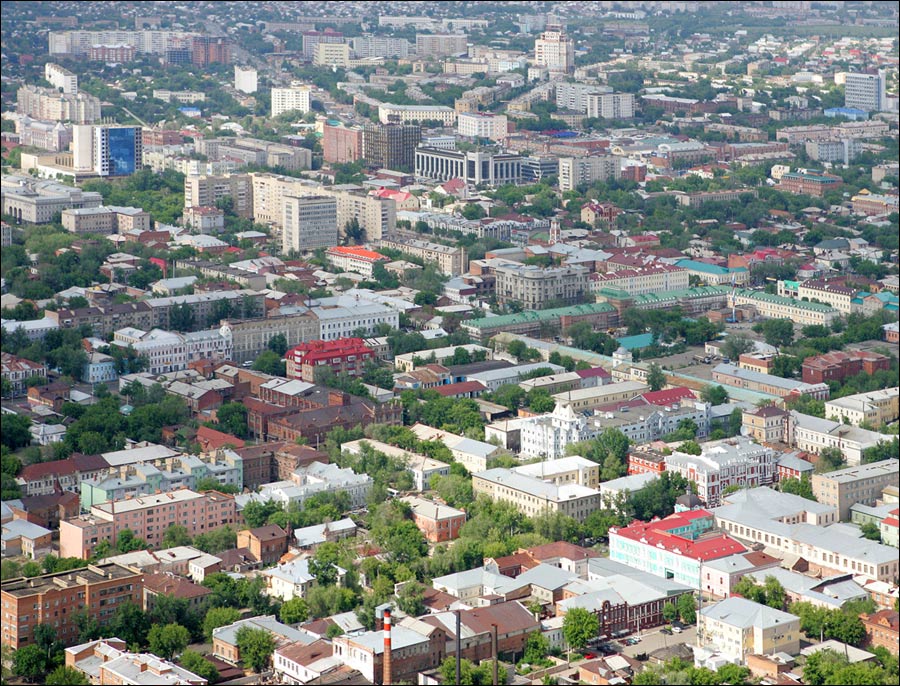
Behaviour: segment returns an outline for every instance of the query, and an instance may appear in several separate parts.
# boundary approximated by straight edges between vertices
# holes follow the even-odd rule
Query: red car
[[[585,659],[595,659],[597,656],[593,653],[585,653],[584,656]]]

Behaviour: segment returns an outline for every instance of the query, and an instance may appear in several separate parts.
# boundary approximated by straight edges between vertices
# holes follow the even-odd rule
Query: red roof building
[[[690,510],[677,513],[660,520],[645,522],[635,520],[628,527],[609,529],[610,549],[610,559],[627,565],[633,568],[682,583],[699,590],[701,586],[700,571],[701,563],[748,551],[743,545],[728,535],[714,530],[715,520],[713,515],[705,510]]]
[[[444,385],[435,387],[434,390],[443,397],[462,398],[476,398],[489,389],[483,383],[473,380]]]
[[[380,262],[389,262],[390,258],[377,252],[354,246],[336,246],[329,248],[326,252],[327,259],[336,267],[345,271],[356,272],[371,279],[374,265]]]
[[[330,368],[335,374],[345,373],[351,376],[361,376],[366,364],[376,358],[375,352],[360,338],[342,338],[332,341],[314,340],[295,346],[284,355],[287,362],[287,377],[295,379],[300,379],[309,383],[315,383],[316,369]]]
[[[241,439],[233,435],[216,430],[206,426],[202,426],[197,429],[196,439],[204,453],[217,450],[226,446],[230,446],[233,448],[241,448],[245,447],[245,442]]]
[[[642,397],[650,404],[662,407],[670,407],[685,400],[696,400],[696,397],[691,389],[684,387],[677,387],[675,388],[665,389],[658,391],[653,391],[642,394]]]
[[[877,371],[890,369],[890,358],[879,353],[867,351],[833,351],[828,353],[807,358],[802,362],[802,381],[811,384],[833,381],[839,382],[848,377],[863,373],[871,375]]]

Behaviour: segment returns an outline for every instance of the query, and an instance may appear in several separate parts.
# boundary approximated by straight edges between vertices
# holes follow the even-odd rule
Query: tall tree
[[[656,362],[650,364],[647,376],[647,383],[649,386],[651,391],[658,391],[663,389],[667,382],[666,376],[662,369]]]
[[[236,643],[243,663],[253,671],[258,673],[264,670],[267,666],[275,649],[275,642],[272,634],[265,630],[243,626],[236,632]]]
[[[574,607],[566,613],[563,623],[563,634],[570,647],[576,650],[583,650],[590,640],[598,636],[599,630],[599,619],[597,615],[584,608]]]

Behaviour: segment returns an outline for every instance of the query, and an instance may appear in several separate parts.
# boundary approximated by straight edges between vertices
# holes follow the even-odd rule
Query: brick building
[[[287,552],[289,536],[288,532],[276,525],[269,525],[252,529],[241,530],[237,534],[237,548],[247,548],[257,560],[265,564],[275,563]]]
[[[101,625],[109,624],[121,603],[130,602],[141,605],[143,589],[143,574],[114,563],[86,565],[83,569],[4,581],[0,596],[2,611],[0,615],[0,635],[4,644],[10,646],[15,650],[34,643],[33,628],[40,623],[54,626],[58,640],[65,645],[77,644],[79,629],[75,620],[82,611]]]
[[[413,496],[408,496],[401,500],[411,506],[413,521],[430,543],[436,543],[454,540],[459,536],[459,531],[466,520],[466,513],[458,509]]]
[[[341,338],[333,341],[316,340],[302,343],[288,351],[285,356],[287,364],[287,377],[295,379],[301,379],[309,383],[315,383],[316,369],[329,368],[336,374],[345,373],[350,376],[361,376],[367,363],[375,360],[375,354],[361,338]]]
[[[813,383],[840,382],[846,378],[862,373],[871,375],[878,371],[890,369],[890,358],[878,353],[866,351],[833,351],[824,354],[807,358],[802,362],[802,380],[806,383]]]
[[[867,645],[872,648],[883,647],[896,656],[900,650],[900,614],[895,610],[882,610],[871,615],[861,614],[860,617],[867,632]]]

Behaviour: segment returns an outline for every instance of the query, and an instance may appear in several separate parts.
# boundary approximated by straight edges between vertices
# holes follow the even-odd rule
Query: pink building
[[[227,524],[234,524],[236,519],[236,508],[234,496],[213,491],[198,493],[185,488],[174,491],[103,503],[92,507],[89,514],[60,522],[60,556],[87,559],[91,557],[96,546],[100,541],[107,541],[114,547],[121,532],[127,528],[137,537],[144,540],[153,548],[160,548],[163,534],[173,524],[184,525],[191,536],[216,529]]]
[[[706,561],[701,566],[701,590],[706,597],[721,598],[730,597],[735,584],[745,575],[750,573],[780,566],[780,561],[776,558],[761,551],[751,551]]]

